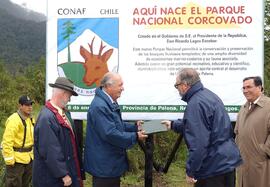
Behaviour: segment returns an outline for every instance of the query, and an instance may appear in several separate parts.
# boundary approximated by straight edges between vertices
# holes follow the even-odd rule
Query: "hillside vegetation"
[[[10,2],[9,0],[0,0],[0,58],[6,65],[10,72],[15,73],[15,70],[25,69],[24,68],[29,65],[36,64],[42,56],[45,56],[46,40],[46,26],[45,17],[37,13],[31,11],[27,11],[23,8]],[[41,16],[44,19],[41,23]]]

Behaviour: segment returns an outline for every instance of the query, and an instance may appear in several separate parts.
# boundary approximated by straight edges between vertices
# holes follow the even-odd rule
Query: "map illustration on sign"
[[[58,48],[57,53],[57,67],[59,76],[67,77],[74,82],[76,92],[80,95],[94,95],[96,87],[100,86],[100,81],[104,74],[110,71],[114,72],[118,72],[119,64],[118,56],[119,32],[119,22],[118,18],[66,18],[64,19],[58,19],[58,39],[57,44]]]

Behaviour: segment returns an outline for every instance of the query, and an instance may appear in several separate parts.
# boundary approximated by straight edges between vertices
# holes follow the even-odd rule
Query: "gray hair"
[[[55,87],[53,87],[52,92],[53,96],[54,95],[60,94],[66,92],[65,90]]]
[[[103,77],[101,81],[101,87],[105,87],[109,85],[113,85],[115,82],[114,77],[119,74],[111,72],[107,72]]]
[[[185,69],[180,69],[177,74],[177,78],[179,81],[188,85],[191,86],[198,82],[199,81],[200,81],[199,73],[194,69],[190,68],[183,68]]]

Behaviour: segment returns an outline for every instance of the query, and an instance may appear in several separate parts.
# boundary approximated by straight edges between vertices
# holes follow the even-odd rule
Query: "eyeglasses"
[[[177,90],[178,88],[178,86],[184,83],[175,83],[174,86]]]

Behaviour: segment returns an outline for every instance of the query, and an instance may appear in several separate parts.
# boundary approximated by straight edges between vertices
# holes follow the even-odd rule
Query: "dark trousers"
[[[97,177],[93,176],[93,187],[120,187],[120,177],[109,178],[105,178]]]
[[[28,164],[15,163],[13,166],[10,166],[6,165],[6,174],[5,183],[5,187],[29,187],[32,177],[32,161]]]
[[[220,175],[204,179],[201,179],[197,181],[194,185],[194,187],[235,187],[235,171],[231,171],[233,172],[230,172]]]

